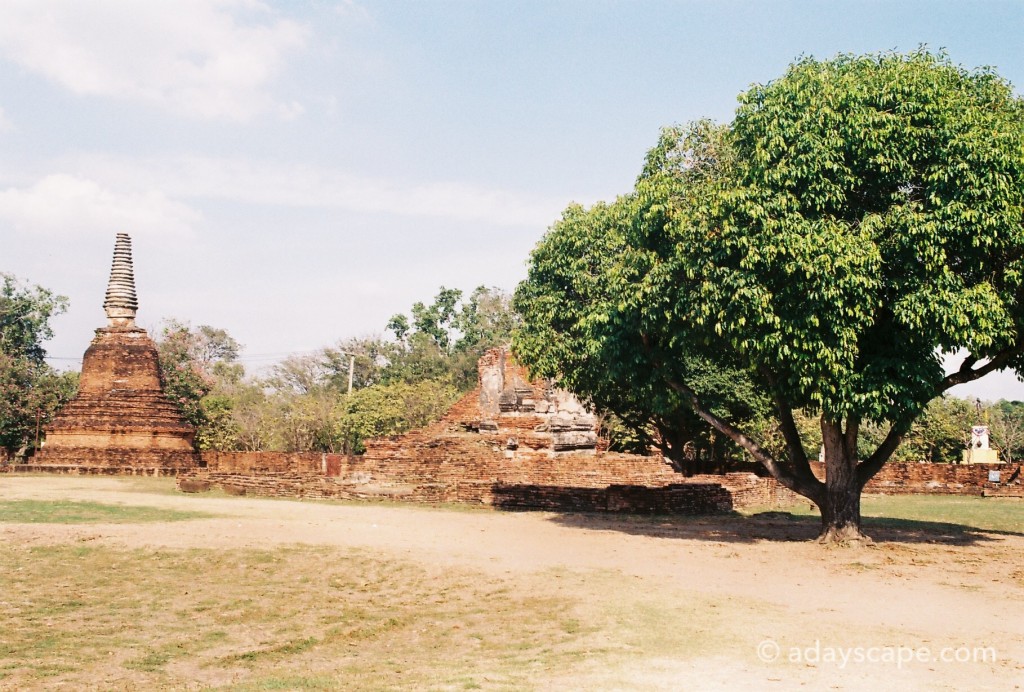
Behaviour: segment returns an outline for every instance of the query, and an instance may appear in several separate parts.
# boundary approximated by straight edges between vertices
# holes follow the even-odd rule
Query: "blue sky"
[[[244,361],[253,368],[353,336],[381,333],[390,316],[434,295],[441,284],[469,291],[480,283],[510,290],[525,276],[527,254],[569,202],[593,203],[627,191],[660,127],[702,117],[729,120],[740,91],[779,76],[797,56],[939,47],[964,66],[992,65],[1019,88],[1024,82],[1024,0],[1001,2],[496,2],[258,2],[254,0],[178,0],[162,2],[5,0],[0,6],[0,269],[71,297],[70,311],[53,322],[57,335],[47,346],[56,364],[74,367],[103,318],[101,304],[116,232],[133,235],[141,324],[154,332],[165,317],[225,328],[245,345]],[[969,388],[960,394],[1024,398],[1024,387],[1007,375]]]

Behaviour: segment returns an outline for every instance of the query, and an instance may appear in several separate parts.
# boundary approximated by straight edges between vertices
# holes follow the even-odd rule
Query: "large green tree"
[[[196,427],[196,446],[200,449],[228,450],[234,446],[235,430],[231,415],[234,399],[229,391],[239,384],[244,374],[244,368],[237,360],[242,346],[224,330],[206,325],[194,328],[186,322],[171,319],[164,322],[157,341],[160,370],[165,392],[169,398],[177,404],[187,421]]]
[[[747,450],[784,485],[809,498],[822,510],[822,541],[860,540],[860,495],[865,484],[885,464],[928,401],[954,386],[1003,368],[1024,368],[1024,106],[1010,85],[989,70],[964,70],[944,56],[923,51],[796,61],[781,78],[743,93],[734,121],[725,127],[704,123],[664,133],[628,200],[636,211],[628,216],[621,259],[603,277],[615,299],[596,302],[583,310],[585,341],[611,358],[604,363],[611,374],[642,367],[689,402],[703,420]],[[693,376],[693,353],[724,363],[736,362],[773,404],[785,442],[784,454],[765,447],[738,421],[716,411]],[[825,454],[825,480],[814,476],[793,413],[801,409],[817,416]],[[871,422],[889,429],[871,454],[858,454],[861,427]],[[944,373],[940,353],[967,352],[955,373]]]
[[[65,312],[67,299],[41,287],[25,287],[12,275],[0,273],[0,448],[5,458],[34,449],[37,429],[50,420],[58,408],[74,395],[77,385],[77,373],[56,373],[44,360],[46,353],[42,343],[53,336],[49,322],[51,318]]]

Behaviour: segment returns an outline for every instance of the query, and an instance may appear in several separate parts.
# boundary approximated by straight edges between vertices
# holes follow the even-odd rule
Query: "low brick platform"
[[[386,500],[426,503],[459,503],[483,505],[503,509],[537,509],[541,510],[657,514],[703,514],[755,507],[783,506],[795,502],[797,498],[772,480],[745,473],[716,476],[698,476],[662,486],[612,484],[604,486],[530,484],[450,479],[438,482],[405,482],[399,477],[374,476],[357,472],[344,477],[332,477],[310,472],[278,472],[238,473],[197,470],[184,472],[178,476],[178,488],[185,492],[202,492],[216,487],[234,495],[315,499]]]
[[[5,471],[13,473],[45,473],[63,475],[120,475],[166,477],[174,477],[180,473],[181,469],[174,467],[142,466],[133,466],[129,465],[119,466],[104,465],[100,466],[94,466],[74,464],[67,465],[55,464],[14,464],[0,467],[0,471]]]

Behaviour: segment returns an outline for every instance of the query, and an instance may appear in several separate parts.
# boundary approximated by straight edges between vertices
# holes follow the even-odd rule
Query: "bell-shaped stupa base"
[[[142,328],[114,328],[96,329],[96,336],[85,354],[77,397],[66,404],[47,428],[45,445],[33,463],[52,465],[145,468],[194,468],[198,463],[193,444],[195,432],[193,427],[184,421],[178,409],[163,393],[159,377],[157,350],[154,343]]]

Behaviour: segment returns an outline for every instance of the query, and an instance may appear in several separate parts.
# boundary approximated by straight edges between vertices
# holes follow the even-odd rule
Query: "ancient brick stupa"
[[[36,459],[37,464],[66,466],[112,473],[172,473],[176,470],[197,466],[197,458],[193,446],[195,431],[182,417],[178,409],[164,394],[159,374],[157,349],[146,331],[135,325],[137,305],[132,264],[131,239],[127,234],[118,234],[104,306],[108,322],[107,327],[97,329],[95,337],[84,355],[78,393],[58,414],[46,431],[45,445]]]

